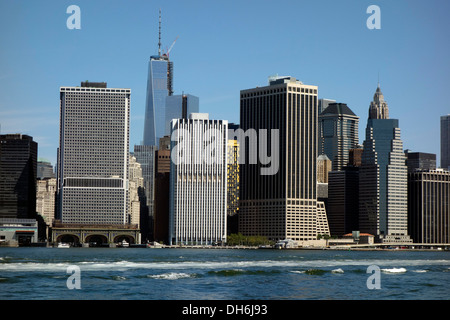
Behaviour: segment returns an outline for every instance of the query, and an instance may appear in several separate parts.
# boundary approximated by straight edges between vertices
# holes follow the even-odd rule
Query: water
[[[253,250],[221,249],[158,249],[136,248],[0,248],[0,300],[54,300],[225,300],[245,300],[249,299],[268,300],[420,300],[450,300],[450,251],[345,251],[323,250]],[[367,268],[373,264],[380,268],[380,289],[368,289],[367,282],[372,273],[367,273]],[[68,266],[78,266],[80,289],[68,289],[67,282],[72,273],[67,273]]]

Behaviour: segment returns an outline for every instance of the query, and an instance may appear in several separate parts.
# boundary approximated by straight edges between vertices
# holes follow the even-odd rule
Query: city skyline
[[[449,113],[445,97],[449,81],[445,76],[450,70],[450,63],[447,58],[450,23],[445,15],[450,3],[437,1],[425,4],[418,1],[375,2],[367,1],[301,3],[297,1],[286,1],[277,4],[267,1],[229,2],[134,2],[127,5],[127,11],[123,12],[122,1],[93,1],[31,3],[22,1],[0,3],[1,38],[2,42],[0,85],[3,98],[0,102],[1,133],[20,133],[32,136],[39,146],[39,156],[56,165],[59,119],[59,97],[55,93],[61,86],[76,85],[83,80],[108,82],[111,88],[131,88],[133,95],[130,124],[130,147],[141,144],[144,123],[148,57],[158,53],[158,17],[160,7],[162,12],[162,46],[165,51],[177,39],[169,58],[174,62],[174,94],[188,92],[200,98],[200,112],[209,112],[210,118],[239,122],[239,91],[244,88],[266,85],[268,76],[276,74],[293,76],[305,83],[313,83],[318,86],[318,99],[332,99],[347,104],[360,119],[359,142],[363,141],[370,101],[379,79],[393,118],[399,119],[405,150],[435,153],[440,160],[440,117]],[[72,4],[79,5],[81,12],[81,30],[71,30],[66,27],[67,7]],[[381,29],[369,30],[365,24],[370,15],[365,10],[372,4],[379,5],[381,12]],[[128,35],[130,40],[125,43],[117,42],[121,35]],[[291,24],[298,27],[298,32],[292,32],[285,27]],[[25,87],[30,94],[21,93]]]

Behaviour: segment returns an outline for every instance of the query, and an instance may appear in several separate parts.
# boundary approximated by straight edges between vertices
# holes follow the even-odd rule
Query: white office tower
[[[127,224],[128,192],[129,137],[130,89],[116,88],[107,88],[105,83],[90,83],[86,81],[81,83],[81,87],[60,87],[60,145],[58,155],[58,181],[59,205],[58,217],[63,224],[103,225],[122,225]]]
[[[227,187],[227,162],[228,122],[224,120],[209,120],[208,114],[194,113],[187,119],[174,119],[171,123],[171,150],[169,226],[170,244],[180,244],[207,245],[226,241]]]

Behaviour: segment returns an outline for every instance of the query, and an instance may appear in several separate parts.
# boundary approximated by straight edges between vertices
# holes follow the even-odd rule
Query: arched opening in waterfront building
[[[89,244],[89,247],[100,247],[108,245],[108,240],[106,236],[97,234],[93,234],[86,237],[85,242]]]
[[[80,240],[78,236],[73,234],[65,234],[58,236],[56,240],[57,243],[61,243],[68,244],[72,246],[77,246],[80,244]]]
[[[119,235],[114,238],[114,243],[119,243],[119,244],[123,242],[124,241],[128,243],[129,244],[135,244],[135,240],[133,236],[127,235]]]

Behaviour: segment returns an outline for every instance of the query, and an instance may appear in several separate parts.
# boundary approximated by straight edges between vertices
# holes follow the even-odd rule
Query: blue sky
[[[390,109],[390,117],[399,119],[404,149],[437,154],[438,164],[440,153],[440,116],[450,113],[450,104],[447,96],[450,86],[450,2],[445,0],[418,1],[410,0],[383,1],[347,0],[338,1],[262,0],[168,0],[164,1],[122,0],[44,0],[40,1],[0,0],[0,115],[1,133],[19,132],[32,135],[39,145],[39,157],[48,159],[55,165],[59,134],[59,86],[79,86],[81,81],[106,81],[109,87],[131,88],[131,119],[130,142],[131,149],[142,140],[144,116],[145,91],[149,56],[157,53],[158,33],[158,10],[162,10],[162,46],[165,50],[177,39],[169,57],[174,63],[174,94],[189,93],[200,97],[200,112],[208,112],[211,118],[239,122],[239,90],[267,85],[267,78],[274,74],[294,76],[302,82],[319,86],[319,98],[333,99],[347,104],[360,118],[360,143],[363,143],[369,105],[377,86],[378,73],[382,91]],[[379,5],[381,12],[381,30],[370,30],[366,27],[367,9],[371,5]],[[67,6],[79,5],[81,12],[81,30],[67,29]]]

